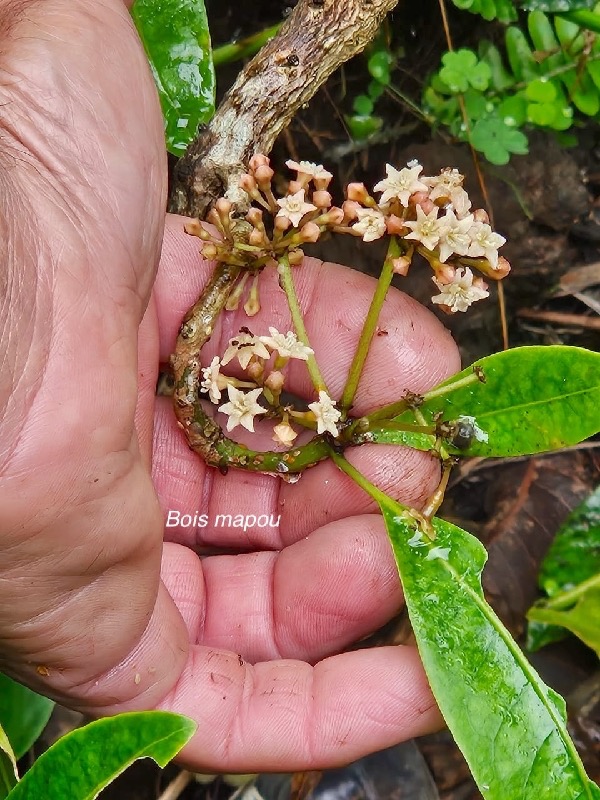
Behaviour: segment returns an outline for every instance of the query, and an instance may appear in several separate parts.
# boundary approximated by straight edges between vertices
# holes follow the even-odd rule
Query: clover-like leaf
[[[443,55],[442,60],[443,65],[439,72],[439,77],[452,93],[464,93],[471,86],[479,91],[483,91],[488,88],[491,77],[491,69],[486,62],[478,60],[477,56],[471,49],[463,48],[456,51],[448,52]]]
[[[504,118],[500,117],[496,110],[494,112],[476,121],[471,130],[470,142],[475,149],[481,151],[490,162],[497,165],[505,165],[510,159],[511,154],[526,154],[528,150],[528,141],[526,135],[511,125],[507,125]]]

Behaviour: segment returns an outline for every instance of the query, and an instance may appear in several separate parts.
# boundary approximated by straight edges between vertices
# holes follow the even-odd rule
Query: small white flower
[[[273,427],[273,435],[272,439],[277,443],[288,447],[292,446],[293,442],[297,438],[298,434],[288,423],[283,423],[283,422]]]
[[[418,179],[423,167],[416,161],[411,161],[406,167],[399,170],[386,163],[386,168],[387,178],[382,180],[374,186],[374,191],[383,193],[380,199],[380,204],[384,205],[393,199],[398,199],[404,207],[408,206],[409,198],[414,192],[423,191],[428,191],[428,186],[422,181]]]
[[[473,302],[489,297],[489,292],[484,288],[485,284],[479,278],[474,285],[472,271],[468,268],[458,268],[452,281],[445,284],[433,277],[434,282],[441,293],[431,298],[432,302],[446,307],[453,313],[458,311],[465,312]]]
[[[352,229],[360,233],[364,242],[369,242],[380,238],[386,233],[386,223],[384,215],[379,210],[368,208],[356,208],[356,215],[359,221],[352,226]]]
[[[442,218],[446,225],[446,230],[440,238],[439,247],[439,259],[443,264],[452,254],[463,255],[467,255],[471,242],[469,231],[473,224],[474,219],[473,215],[469,215],[463,219],[458,219],[453,210],[449,209],[443,218]]]
[[[220,362],[219,356],[215,356],[208,367],[201,369],[203,379],[200,384],[201,391],[208,392],[211,402],[216,403],[221,399],[221,390],[226,383],[226,379],[219,373]]]
[[[229,402],[219,407],[219,411],[229,416],[227,423],[227,431],[229,432],[239,425],[254,433],[254,416],[266,413],[266,409],[262,408],[257,402],[257,398],[263,392],[261,387],[246,393],[229,384],[227,388],[229,398]]]
[[[333,177],[332,173],[328,172],[322,165],[307,161],[302,161],[298,162],[291,160],[285,162],[287,167],[292,170],[297,171],[300,175],[304,175],[308,176],[312,179],[323,180],[331,180]]]
[[[488,224],[477,221],[471,226],[469,233],[471,240],[471,244],[469,248],[468,255],[474,257],[484,256],[489,262],[492,268],[496,269],[498,265],[498,250],[507,240],[499,234],[494,232]]]
[[[450,195],[450,202],[458,218],[461,219],[467,215],[470,209],[472,204],[468,194],[462,187],[457,187],[452,189]]]
[[[282,358],[294,358],[305,361],[315,352],[311,348],[298,341],[296,334],[290,331],[285,334],[279,332],[273,327],[269,327],[270,336],[260,336],[261,343],[272,349],[277,351]]]
[[[457,169],[445,168],[438,176],[428,177],[424,177],[423,181],[427,186],[431,188],[430,199],[433,201],[440,197],[444,197],[451,198],[453,191],[462,186],[464,179],[464,175],[460,173]]]
[[[246,369],[249,363],[251,358],[255,355],[261,358],[270,359],[270,354],[262,342],[260,338],[251,334],[243,332],[229,340],[229,344],[222,358],[222,365],[229,363],[233,358],[237,357],[242,369]]]
[[[319,400],[308,405],[308,408],[314,413],[317,424],[317,433],[321,434],[328,432],[335,437],[339,434],[335,423],[341,418],[341,413],[335,406],[328,394],[324,391],[319,391]]]
[[[407,239],[413,239],[419,241],[429,250],[433,250],[439,242],[441,237],[446,233],[447,225],[444,218],[438,219],[439,208],[435,206],[427,215],[423,210],[421,206],[416,205],[417,217],[416,221],[405,221],[404,226],[411,228],[412,232],[404,237]]]
[[[298,227],[302,218],[306,214],[317,209],[317,207],[310,203],[304,202],[305,189],[300,189],[294,194],[286,196],[276,201],[280,208],[276,216],[288,219],[294,227]]]

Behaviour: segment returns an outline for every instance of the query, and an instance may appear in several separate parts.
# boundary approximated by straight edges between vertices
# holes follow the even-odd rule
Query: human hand
[[[0,381],[0,668],[73,707],[95,714],[159,707],[185,713],[200,725],[184,756],[192,768],[219,771],[287,770],[331,766],[436,727],[441,722],[414,648],[394,647],[334,654],[384,623],[402,606],[398,577],[382,523],[371,501],[328,461],[307,472],[295,486],[267,476],[232,471],[225,477],[206,467],[187,447],[168,401],[154,393],[159,361],[167,361],[181,318],[210,274],[197,254],[197,241],[182,234],[182,218],[168,218],[160,268],[155,282],[164,218],[166,170],[161,116],[147,65],[122,1],[0,0],[1,156],[3,163],[0,221],[6,266],[0,279],[2,369]],[[379,325],[388,333],[375,339],[355,404],[356,413],[397,398],[405,388],[420,392],[458,369],[458,354],[446,331],[423,308],[398,292],[387,300]],[[333,396],[339,396],[372,292],[372,279],[337,266],[311,261],[296,273],[310,339]],[[393,448],[363,446],[347,455],[365,474],[398,499],[417,505],[434,488],[439,470],[428,455]],[[262,311],[250,322],[255,333],[291,328],[286,305],[272,273],[261,277]],[[218,514],[281,516],[279,528],[221,528],[211,524]],[[248,320],[234,312],[223,317],[202,356],[207,363]],[[168,510],[208,515],[208,527],[164,527]],[[309,395],[310,385],[301,367],[290,373],[290,389]],[[272,447],[266,436],[252,438],[253,446]],[[229,554],[197,556],[212,549]]]

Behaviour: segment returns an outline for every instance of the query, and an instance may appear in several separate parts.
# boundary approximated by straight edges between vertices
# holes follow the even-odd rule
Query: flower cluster
[[[386,164],[386,176],[372,188],[380,197],[378,202],[361,183],[350,183],[342,206],[334,206],[329,188],[333,175],[321,165],[305,161],[287,161],[286,165],[296,174],[283,197],[276,196],[273,185],[274,172],[266,155],[255,155],[240,180],[240,186],[248,195],[250,207],[243,219],[234,216],[231,202],[224,198],[219,199],[207,218],[217,229],[216,235],[197,221],[191,221],[185,229],[203,240],[202,252],[205,257],[244,267],[244,271],[226,306],[230,310],[238,307],[250,275],[255,274],[243,308],[251,317],[259,311],[258,275],[265,266],[275,265],[282,256],[289,258],[290,264],[299,264],[303,258],[302,245],[316,241],[327,231],[356,236],[368,243],[388,235],[397,237],[401,253],[392,262],[395,273],[406,275],[415,251],[427,260],[434,272],[433,280],[439,292],[431,301],[448,313],[466,310],[472,303],[489,295],[484,279],[474,276],[473,269],[494,280],[503,279],[510,270],[510,263],[497,252],[506,239],[491,229],[487,213],[482,209],[471,210],[471,201],[463,186],[464,176],[455,169],[448,168],[433,176],[424,176],[421,164],[413,160],[400,170]]]
[[[298,434],[292,423],[316,430],[318,434],[328,433],[334,436],[338,435],[337,423],[341,417],[341,413],[325,391],[320,391],[318,400],[308,405],[308,411],[297,411],[293,407],[282,404],[281,397],[285,384],[285,367],[291,359],[306,361],[313,355],[313,350],[298,339],[293,332],[282,333],[273,327],[269,327],[269,335],[256,336],[247,328],[242,328],[238,334],[230,340],[222,357],[215,356],[207,367],[202,368],[201,392],[206,393],[213,404],[217,405],[221,402],[223,391],[227,392],[228,401],[218,406],[218,411],[228,416],[226,427],[229,433],[239,425],[254,433],[254,418],[263,415],[278,421],[273,430],[273,441],[286,447],[291,447]],[[244,380],[228,376],[221,372],[221,368],[236,359],[245,374]],[[269,367],[271,356],[274,360],[271,370]],[[265,405],[259,403],[259,397]]]

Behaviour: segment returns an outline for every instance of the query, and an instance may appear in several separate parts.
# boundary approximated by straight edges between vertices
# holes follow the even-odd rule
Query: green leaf
[[[491,68],[486,62],[478,61],[476,53],[469,49],[463,48],[459,50],[445,53],[442,58],[443,67],[439,71],[440,78],[452,93],[464,93],[471,86],[479,91],[484,91],[489,85],[491,78]]]
[[[21,758],[31,747],[38,738],[48,721],[54,707],[53,701],[36,693],[5,675],[0,673],[0,722],[9,738],[17,759]]]
[[[195,137],[199,124],[208,122],[214,114],[215,100],[215,79],[211,53],[210,37],[204,0],[135,0],[132,15],[145,48],[158,89],[165,122],[167,150],[180,156]]]
[[[431,687],[445,719],[468,763],[482,795],[489,800],[599,800],[600,789],[587,778],[580,759],[566,730],[564,701],[543,683],[484,599],[479,578],[486,558],[485,549],[473,536],[443,520],[433,519],[436,537],[432,542],[418,528],[414,517],[391,500],[380,503],[403,586],[404,596],[419,650]]]
[[[367,139],[372,135],[380,130],[383,124],[383,118],[372,115],[362,115],[356,114],[354,115],[345,115],[344,119],[354,140],[363,140]]]
[[[533,606],[528,613],[528,619],[535,622],[565,628],[578,637],[600,657],[600,573],[593,580],[564,595],[559,595],[551,601],[541,602]],[[559,606],[569,603],[568,607],[563,608]]]
[[[479,120],[472,127],[470,140],[473,147],[482,152],[491,164],[502,165],[508,163],[511,153],[524,154],[528,152],[528,144],[527,137],[520,131],[516,129],[511,125],[507,125],[504,119],[496,111]]]
[[[553,602],[556,597],[560,609],[565,595],[593,578],[600,573],[600,486],[585,501],[572,511],[558,531],[540,569],[538,580],[540,588]],[[543,623],[535,614],[528,626],[527,638],[528,648],[534,650],[565,636],[565,629],[554,624]],[[568,603],[567,607],[574,605],[578,597],[577,592],[572,601]]]
[[[551,103],[557,99],[557,90],[553,83],[544,78],[540,78],[533,81],[528,84],[525,90],[525,95],[527,99],[539,103]]]
[[[437,387],[432,398],[426,400],[420,409],[428,422],[433,422],[434,415],[441,410],[445,420],[455,420],[461,417],[473,418],[477,430],[470,446],[462,451],[465,455],[490,456],[517,456],[558,449],[581,442],[600,430],[600,354],[581,348],[565,346],[534,346],[510,349],[484,358]],[[483,372],[485,383],[475,381],[447,393],[441,393],[456,382],[473,374],[474,366]],[[398,418],[398,422],[415,421],[407,412]]]
[[[163,767],[173,758],[190,739],[196,728],[195,723],[187,718],[167,712],[151,711],[147,712],[133,712],[99,720],[73,731],[60,739],[39,758],[8,796],[10,800],[62,800],[69,798],[76,800],[93,800],[100,791],[137,759],[147,757],[151,758]]]
[[[582,9],[591,9],[598,0],[514,0],[517,6],[526,10],[538,10],[553,13],[565,12]]]
[[[18,774],[16,760],[9,739],[0,724],[0,800],[4,800],[8,795],[11,790],[16,784],[18,780]]]
[[[373,100],[368,96],[364,94],[360,94],[355,97],[353,103],[353,110],[356,115],[363,116],[369,116],[373,112],[374,106]]]
[[[368,64],[368,71],[372,78],[385,85],[389,84],[390,80],[390,70],[393,63],[393,58],[391,54],[388,50],[378,50],[369,57]]]
[[[534,57],[529,41],[521,29],[516,26],[511,26],[506,30],[505,41],[506,50],[510,66],[518,82],[532,80],[539,76],[541,70]]]

